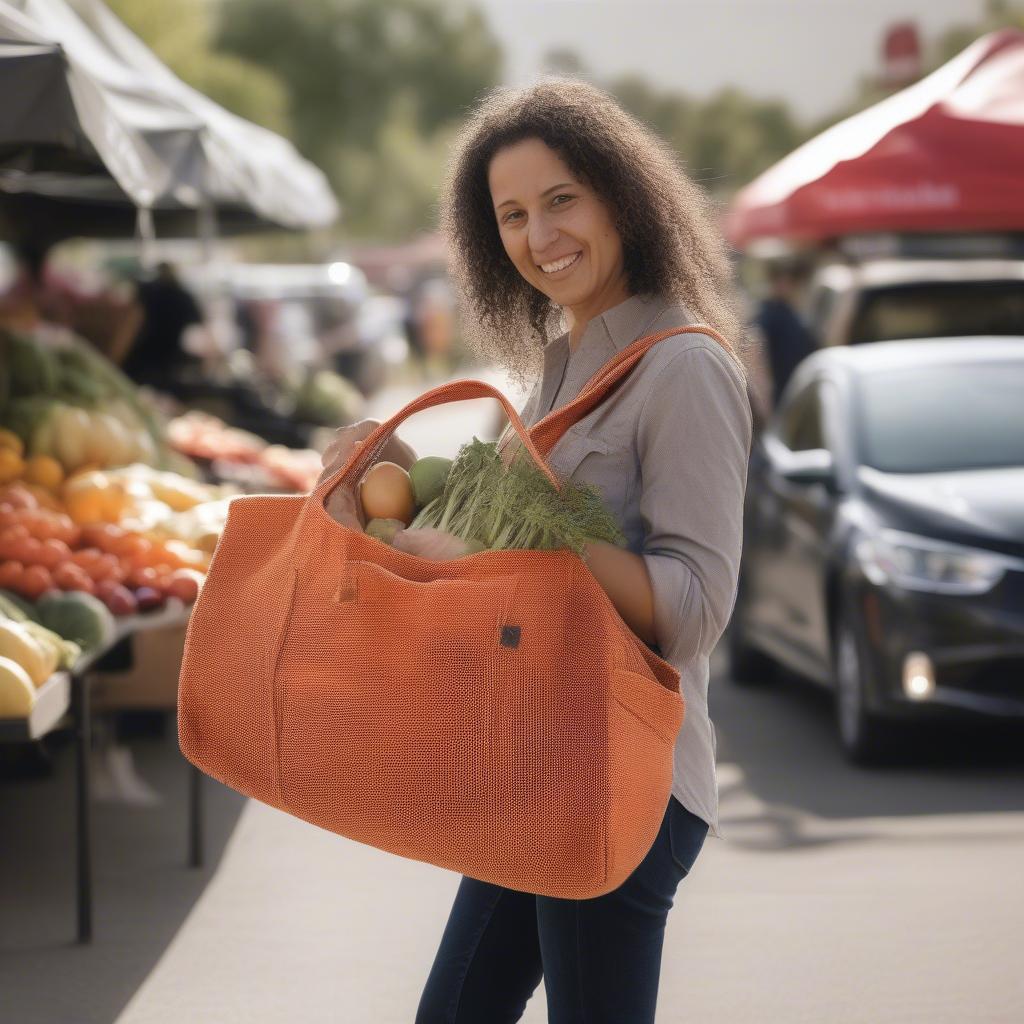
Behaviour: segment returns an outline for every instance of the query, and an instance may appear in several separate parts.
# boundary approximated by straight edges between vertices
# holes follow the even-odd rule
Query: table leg
[[[90,775],[90,714],[87,676],[83,675],[72,675],[72,718],[75,738],[76,756],[76,839],[77,861],[76,867],[77,895],[77,941],[81,944],[90,943],[92,938],[92,883],[91,860]]]

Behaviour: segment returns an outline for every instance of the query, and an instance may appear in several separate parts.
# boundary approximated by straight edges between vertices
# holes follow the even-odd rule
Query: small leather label
[[[503,626],[501,632],[501,645],[508,647],[514,648],[519,645],[520,637],[520,626]]]

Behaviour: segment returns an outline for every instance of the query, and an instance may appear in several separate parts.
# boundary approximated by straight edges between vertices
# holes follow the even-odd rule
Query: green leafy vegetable
[[[585,542],[599,540],[623,546],[625,538],[594,487],[567,481],[557,491],[524,448],[518,449],[506,469],[495,442],[485,443],[474,437],[472,442],[461,447],[440,495],[422,509],[409,528],[435,527],[490,549],[527,549],[548,550],[568,548],[581,555]]]

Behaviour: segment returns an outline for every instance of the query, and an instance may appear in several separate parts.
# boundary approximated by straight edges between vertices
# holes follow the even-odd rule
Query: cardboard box
[[[131,636],[133,666],[124,672],[90,671],[92,707],[96,710],[149,709],[176,709],[178,686],[187,622],[141,631]]]

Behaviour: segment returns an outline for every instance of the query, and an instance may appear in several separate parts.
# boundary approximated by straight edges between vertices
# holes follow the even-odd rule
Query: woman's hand
[[[337,430],[322,454],[323,469],[317,481],[317,486],[345,466],[352,456],[353,449],[361,447],[370,434],[380,426],[380,420],[368,418]],[[362,531],[365,525],[365,518],[356,492],[357,484],[351,486],[339,485],[329,494],[325,504],[326,511],[337,521],[350,528]],[[393,461],[407,469],[416,461],[416,453],[394,434],[386,443],[377,461]]]
[[[361,447],[365,440],[380,424],[376,419],[366,419],[337,430],[322,454],[323,469],[317,481],[317,486],[346,465],[355,448]],[[354,485],[340,484],[330,492],[324,505],[329,515],[344,526],[360,532],[364,529],[365,519]]]
[[[462,557],[471,551],[469,543],[446,531],[434,528],[412,528],[398,531],[394,536],[391,543],[395,548],[420,557],[435,560],[446,560]]]

